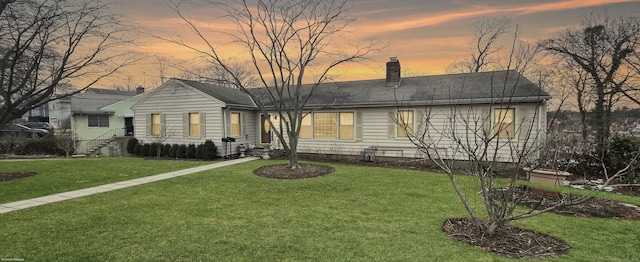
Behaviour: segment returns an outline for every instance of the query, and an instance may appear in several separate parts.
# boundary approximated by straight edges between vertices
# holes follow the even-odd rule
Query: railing
[[[123,136],[125,135],[125,128],[116,128],[118,129],[113,129],[91,140],[87,143],[87,148],[90,153],[95,151],[102,147],[104,143],[107,143],[113,139],[114,137]]]

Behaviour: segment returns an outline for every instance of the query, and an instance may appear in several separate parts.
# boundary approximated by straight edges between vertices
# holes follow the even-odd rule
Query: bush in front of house
[[[131,154],[135,154],[135,149],[136,145],[139,145],[139,143],[138,139],[134,138],[130,138],[127,142],[127,144],[126,148],[128,153]]]
[[[188,145],[181,144],[180,146],[179,144],[176,150],[176,157],[179,158],[186,158],[187,146]]]
[[[196,144],[195,158],[198,159],[203,159],[202,151],[203,147],[203,144],[198,144],[197,146]]]
[[[151,156],[151,150],[150,152],[151,144],[144,144],[142,145],[141,154],[139,155],[144,156]]]
[[[134,146],[133,153],[134,155],[141,156],[142,154],[142,146],[143,148],[142,144],[137,144]]]
[[[169,144],[164,144],[163,146],[162,144],[161,155],[163,157],[169,157],[169,151],[171,147],[171,145]]]
[[[179,145],[175,144],[171,144],[173,145],[170,145],[168,152],[168,157],[175,158],[176,156],[176,152]]]
[[[214,143],[214,142],[210,140],[206,140],[201,146],[201,155],[202,159],[208,160],[212,160],[216,158],[217,156],[217,148]]]
[[[186,153],[186,158],[192,159],[196,158],[196,146],[194,144],[190,144],[187,146]]]
[[[134,155],[146,157],[150,156],[152,157],[156,157],[159,149],[160,156],[164,157],[188,159],[195,159],[212,160],[217,157],[217,148],[213,141],[207,139],[204,143],[197,145],[193,144],[186,145],[182,144],[172,144],[150,143],[147,144],[139,142],[133,145],[132,154]]]

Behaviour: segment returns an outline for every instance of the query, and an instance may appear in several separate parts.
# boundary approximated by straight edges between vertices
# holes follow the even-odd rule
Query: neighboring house
[[[48,121],[44,121],[49,123],[57,130],[62,130],[71,129],[71,96],[65,96],[48,102],[47,105],[49,109]]]
[[[423,132],[428,108],[428,118],[432,127],[448,127],[452,110],[460,111],[459,118],[472,116],[478,119],[489,119],[480,126],[490,131],[498,126],[503,127],[499,139],[519,142],[536,143],[542,140],[546,131],[546,101],[552,98],[545,91],[514,71],[507,71],[400,78],[400,64],[395,59],[387,63],[387,79],[325,83],[317,89],[307,105],[309,112],[303,120],[298,147],[298,153],[340,154],[358,156],[365,152],[374,150],[377,156],[404,157],[421,157],[420,153],[407,137],[403,124],[416,132]],[[282,148],[277,139],[272,140],[266,119],[270,117],[277,129],[281,120],[275,116],[263,116],[249,97],[238,90],[183,80],[172,79],[134,106],[136,137],[145,142],[184,143],[197,143],[209,138],[222,148],[221,139],[228,136],[238,138],[230,151],[221,154],[237,154],[237,143],[249,145],[269,144],[274,148]],[[444,150],[454,148],[452,143],[432,132],[432,138],[440,140],[437,146]],[[511,161],[511,154],[506,147],[497,152],[498,158],[504,161]],[[446,153],[454,158],[465,158],[452,152]]]
[[[90,88],[82,92],[71,97],[71,110],[72,114],[71,123],[72,130],[76,143],[76,154],[88,154],[105,140],[114,137],[132,136],[133,122],[133,112],[130,108],[137,100],[141,98],[144,94],[137,95],[133,92],[103,89],[94,88]]]
[[[171,79],[157,88],[133,105],[134,116],[135,136],[142,143],[150,143],[159,142],[165,144],[199,144],[211,139],[219,148],[218,152],[220,156],[238,153],[233,145],[244,144],[255,144],[256,140],[258,116],[255,105],[251,99],[240,90],[206,84],[187,80]],[[222,138],[233,138],[236,142],[222,143]],[[227,150],[231,147],[232,151]]]
[[[54,94],[53,96],[58,98],[31,110],[23,115],[23,119],[27,121],[36,122],[49,122],[56,130],[63,129],[70,129],[71,103],[71,97]]]

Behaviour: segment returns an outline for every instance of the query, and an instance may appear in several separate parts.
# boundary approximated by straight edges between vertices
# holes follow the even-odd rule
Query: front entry
[[[261,143],[264,144],[270,144],[271,142],[271,130],[269,122],[269,115],[261,115]]]
[[[134,128],[133,121],[133,117],[125,117],[124,119],[125,125],[124,130],[125,128],[125,136],[133,136],[134,134]]]

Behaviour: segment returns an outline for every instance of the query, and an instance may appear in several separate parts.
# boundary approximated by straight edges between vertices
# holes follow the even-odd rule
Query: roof
[[[74,95],[71,98],[71,112],[75,114],[111,114],[115,113],[111,110],[102,109],[102,107],[113,104],[120,101],[127,99],[135,95],[135,93],[131,92],[126,92],[114,90],[99,91],[94,92],[85,92]]]
[[[136,92],[131,91],[117,90],[112,89],[94,88],[87,88],[81,92],[81,94],[85,94],[90,95],[88,94],[100,95],[104,95],[123,96],[132,96],[136,95]]]
[[[238,89],[232,88],[213,85],[194,81],[181,79],[175,79],[202,92],[219,100],[230,106],[244,106],[255,107],[255,104],[251,98],[247,94],[242,91]]]
[[[387,87],[385,79],[338,82],[323,84],[317,88],[307,105],[309,107],[362,107],[408,105],[435,105],[458,104],[508,103],[537,102],[552,98],[549,94],[533,83],[515,71],[496,71],[492,72],[440,75],[402,78],[399,87]],[[308,94],[312,85],[304,85],[302,94]]]

